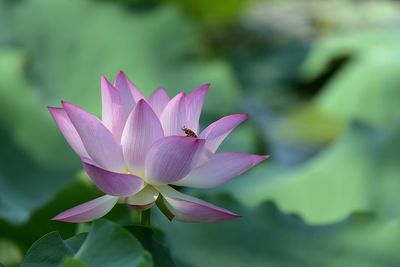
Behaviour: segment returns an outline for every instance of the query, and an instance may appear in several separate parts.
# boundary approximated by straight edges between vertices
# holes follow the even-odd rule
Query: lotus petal
[[[54,220],[68,222],[79,223],[91,221],[99,218],[105,215],[114,207],[118,200],[118,197],[106,195],[101,197],[100,197],[67,210],[59,214],[51,219]]]
[[[199,128],[199,121],[201,112],[205,98],[210,86],[210,84],[205,84],[201,86],[192,91],[186,98],[186,105],[187,123],[186,127],[192,130],[197,133]]]
[[[100,190],[109,195],[116,196],[129,196],[138,192],[144,187],[144,182],[140,177],[133,175],[129,174],[125,174],[110,172],[89,164],[83,162],[83,166],[85,170]]]
[[[75,152],[82,158],[90,158],[85,148],[79,135],[64,109],[62,108],[48,107],[49,110],[58,127],[68,143]]]
[[[140,191],[134,195],[130,196],[125,199],[125,203],[131,207],[142,210],[146,209],[151,207],[157,199],[159,192],[149,185],[147,185]]]
[[[197,163],[204,151],[205,140],[188,137],[174,136],[168,136],[170,137],[165,137],[155,142],[151,147],[146,156],[145,169],[145,176],[148,183],[155,184],[166,184],[177,181],[186,176]]]
[[[235,127],[248,118],[248,114],[233,114],[235,115],[230,115],[222,118],[215,122],[211,124],[205,129],[202,132],[198,137],[207,140],[206,145],[207,149],[214,153],[215,153],[219,146],[223,141],[231,132]]]
[[[91,114],[76,106],[64,101],[63,106],[72,123],[75,127],[89,156],[100,166],[105,169],[110,171],[119,172],[124,171],[125,167],[121,146],[117,142],[112,134],[102,123],[98,118]]]
[[[158,117],[160,117],[164,109],[170,100],[168,94],[164,88],[157,88],[148,99],[148,102]]]
[[[179,192],[169,186],[157,186],[156,189],[162,194],[164,203],[173,216],[172,220],[173,219],[186,222],[208,222],[228,220],[236,218],[240,216],[225,209],[221,208],[209,203],[204,201]]]
[[[161,119],[160,120],[166,136],[176,135],[181,136],[185,135],[182,129],[187,124],[186,109],[186,97],[184,93],[180,93],[174,97],[167,105],[163,111],[161,115]]]
[[[240,175],[262,161],[268,158],[268,156],[264,156],[249,154],[230,152],[225,153],[219,153],[214,155],[203,165],[193,170],[184,178],[174,183],[175,185],[192,187],[197,188],[212,188],[225,183]]]
[[[160,122],[157,116],[147,102],[142,98],[136,105],[128,119],[123,133],[121,142],[122,144],[125,161],[130,169],[139,169],[140,171],[144,171],[144,166],[146,155],[152,144],[156,141],[164,136],[163,130]]]

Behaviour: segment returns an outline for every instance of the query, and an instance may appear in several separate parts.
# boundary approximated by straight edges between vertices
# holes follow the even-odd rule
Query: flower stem
[[[142,211],[140,215],[140,221],[142,226],[151,227],[151,209],[145,209],[147,210]]]

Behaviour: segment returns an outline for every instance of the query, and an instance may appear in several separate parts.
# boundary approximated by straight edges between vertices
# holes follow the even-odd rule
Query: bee
[[[187,137],[197,138],[197,137],[196,133],[192,130],[188,128],[185,127],[185,126],[181,129],[183,130]]]

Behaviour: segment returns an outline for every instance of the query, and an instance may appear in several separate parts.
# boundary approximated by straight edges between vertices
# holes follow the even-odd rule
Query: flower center
[[[143,171],[138,170],[134,170],[130,169],[127,167],[126,166],[124,170],[125,174],[127,174],[134,175],[140,177],[143,181],[145,176]]]

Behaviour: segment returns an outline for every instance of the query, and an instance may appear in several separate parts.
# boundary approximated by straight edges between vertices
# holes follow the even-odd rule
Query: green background
[[[19,266],[31,245],[43,236],[31,249],[37,258],[29,256],[23,266],[45,266],[33,263],[42,256],[54,261],[47,266],[81,267],[102,266],[227,266],[362,267],[400,266],[400,1],[302,0],[146,0],[0,0],[0,263],[10,267]],[[155,230],[119,226],[111,221],[127,226],[136,221],[137,215],[120,206],[94,225],[78,225],[49,221],[51,217],[66,209],[100,194],[81,171],[79,161],[60,134],[46,107],[59,105],[60,100],[67,100],[95,114],[100,115],[100,75],[104,74],[111,79],[122,69],[148,97],[157,86],[165,87],[171,96],[180,91],[189,91],[202,84],[210,82],[212,86],[202,113],[201,128],[221,117],[233,113],[248,112],[251,118],[232,133],[220,150],[272,155],[270,159],[226,185],[210,190],[185,190],[189,193],[223,206],[243,216],[237,220],[218,223],[186,224],[166,221],[157,210],[152,211]],[[50,254],[37,256],[35,250]]]

